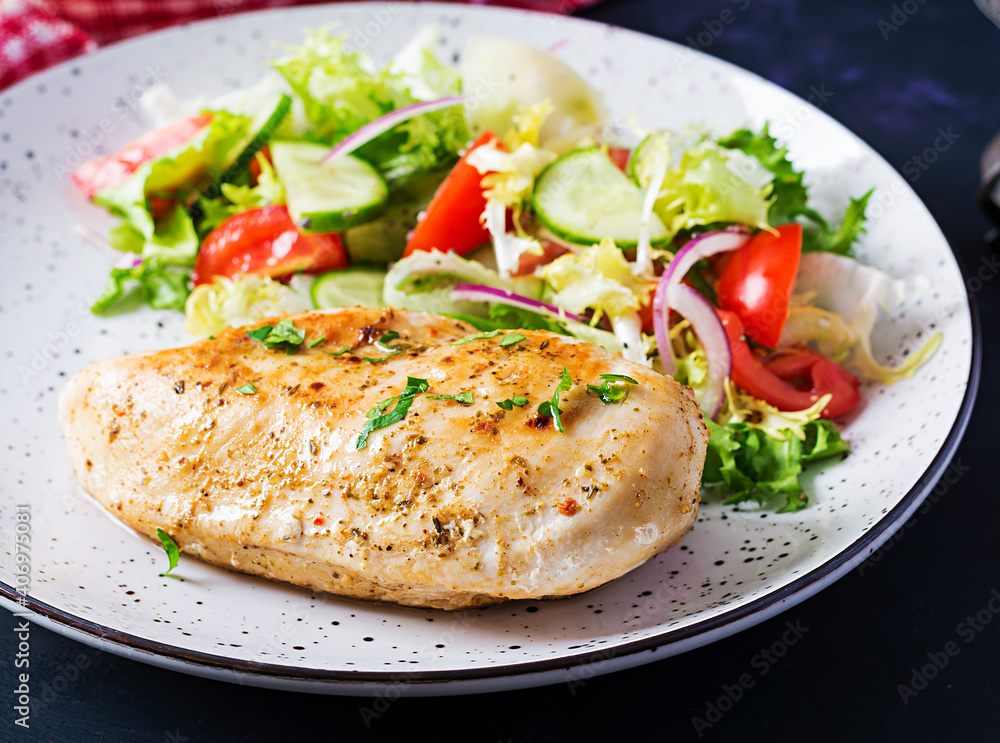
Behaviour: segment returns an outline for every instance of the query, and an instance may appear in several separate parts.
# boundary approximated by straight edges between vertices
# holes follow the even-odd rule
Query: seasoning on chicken
[[[235,329],[184,348],[130,355],[93,364],[70,380],[60,397],[60,417],[79,481],[110,512],[150,538],[162,527],[185,552],[217,565],[338,595],[455,610],[514,599],[572,595],[614,580],[680,540],[695,522],[708,434],[691,392],[670,379],[588,343],[544,331],[481,333],[459,320],[397,310],[355,308],[311,312]]]

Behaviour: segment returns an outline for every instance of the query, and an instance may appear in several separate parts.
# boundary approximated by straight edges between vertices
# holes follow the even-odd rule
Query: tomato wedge
[[[733,254],[721,271],[717,288],[719,306],[737,314],[742,321],[747,335],[768,348],[776,348],[789,313],[789,302],[801,255],[802,239],[802,226],[796,223],[779,226],[776,233],[760,232],[745,245]]]
[[[262,171],[261,166],[256,156],[254,157],[249,164],[249,173],[252,185],[257,186]],[[268,145],[264,145],[261,149],[259,154],[263,156],[267,161],[267,162],[273,166],[271,159],[270,150]]]
[[[138,168],[190,140],[212,120],[211,113],[178,120],[167,126],[147,133],[128,143],[113,155],[88,159],[73,172],[72,177],[76,184],[91,199],[100,191],[122,185]]]
[[[732,377],[734,382],[745,391],[767,402],[782,411],[795,411],[807,409],[828,393],[831,398],[821,417],[829,418],[844,414],[852,409],[860,402],[859,381],[839,365],[808,349],[778,355],[766,366],[756,358],[743,338],[744,329],[740,318],[733,312],[720,309],[719,314],[729,338],[733,361]],[[802,380],[811,385],[810,389],[802,391],[788,381]]]
[[[486,198],[481,183],[484,174],[468,162],[469,155],[477,148],[493,142],[500,149],[504,147],[498,136],[487,130],[474,142],[438,188],[424,215],[411,234],[404,252],[404,257],[417,251],[450,250],[463,255],[490,241],[490,235],[480,220],[486,205]]]
[[[304,234],[297,229],[285,206],[267,206],[238,213],[230,217],[214,229],[204,240],[198,255],[193,275],[195,285],[210,282],[214,276],[234,277],[239,274],[253,274],[275,277],[288,275],[300,271],[322,272],[347,267],[348,262],[342,242],[336,233]]]
[[[627,148],[622,148],[608,145],[608,154],[613,163],[623,172],[627,172],[629,161],[633,151]]]

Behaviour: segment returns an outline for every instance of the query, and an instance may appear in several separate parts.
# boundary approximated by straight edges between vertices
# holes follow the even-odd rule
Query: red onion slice
[[[493,302],[508,305],[551,317],[557,320],[569,320],[577,322],[584,322],[580,315],[563,310],[551,304],[532,299],[505,289],[480,284],[458,283],[453,287],[450,296],[452,300],[457,301]]]
[[[424,114],[458,105],[470,99],[472,96],[451,96],[435,100],[418,102],[390,112],[362,127],[345,138],[331,149],[323,159],[323,164],[339,156],[348,154],[408,119]]]
[[[747,232],[717,231],[694,238],[678,250],[660,278],[654,297],[654,329],[664,373],[672,376],[677,370],[669,337],[668,324],[671,294],[668,289],[679,284],[686,274],[698,261],[716,254],[739,249],[750,239]]]
[[[689,321],[694,332],[705,351],[708,363],[708,372],[702,406],[709,418],[714,420],[721,408],[725,397],[725,380],[732,374],[732,355],[728,337],[721,320],[711,303],[693,288],[683,285],[675,285],[669,288],[668,298],[672,306]]]

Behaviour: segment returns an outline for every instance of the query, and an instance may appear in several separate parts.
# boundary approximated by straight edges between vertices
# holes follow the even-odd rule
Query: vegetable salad
[[[677,132],[633,122],[629,136],[613,133],[601,95],[555,55],[508,38],[479,35],[468,40],[458,69],[440,62],[438,29],[427,27],[382,68],[330,28],[317,29],[275,58],[259,84],[214,99],[180,100],[163,84],[146,93],[142,107],[158,126],[111,156],[88,160],[72,176],[84,193],[119,219],[107,243],[125,253],[93,307],[95,313],[119,312],[136,296],[155,309],[185,311],[188,331],[201,336],[277,314],[336,306],[390,306],[458,317],[492,338],[521,329],[544,329],[590,341],[671,376],[693,389],[712,433],[703,481],[729,504],[754,503],[788,513],[809,504],[798,477],[809,463],[847,454],[849,447],[834,421],[859,406],[863,380],[886,384],[911,376],[941,342],[935,334],[896,368],[875,359],[870,342],[880,310],[921,292],[927,280],[900,281],[856,260],[853,249],[864,232],[868,193],[847,197],[840,217],[830,222],[810,206],[806,183],[768,127],[719,134],[693,124]],[[625,388],[605,381],[594,393],[614,398]],[[288,343],[280,333],[261,342]]]

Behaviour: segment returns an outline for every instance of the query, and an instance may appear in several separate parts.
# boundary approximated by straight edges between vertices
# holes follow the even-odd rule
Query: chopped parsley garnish
[[[309,345],[310,348],[314,348],[326,340],[326,336],[321,336],[321,337],[315,340],[311,343]]]
[[[622,383],[630,385],[637,385],[638,381],[625,375],[611,374],[603,374],[599,376],[603,383],[599,386],[588,384],[587,387],[588,392],[594,392],[604,404],[619,404],[628,396],[629,388],[616,383]]]
[[[256,393],[257,391],[256,387],[252,383],[247,383],[240,387],[235,390],[239,393],[246,395],[251,395]]]
[[[551,399],[543,402],[537,408],[538,415],[552,418],[556,429],[560,432],[565,432],[561,419],[561,412],[558,406],[561,393],[569,390],[573,386],[573,381],[566,367],[563,367],[561,378]]]
[[[472,392],[464,392],[457,395],[442,395],[430,396],[426,399],[435,400],[452,400],[464,405],[471,405],[474,401],[474,396]]]
[[[399,338],[399,333],[395,331],[389,331],[381,336],[374,344],[379,349],[387,352],[390,355],[383,357],[362,357],[363,362],[374,364],[383,362],[395,355],[402,353],[402,349],[395,348],[389,345],[393,341]]]
[[[356,444],[356,451],[366,448],[369,434],[374,431],[386,427],[402,420],[406,415],[415,397],[429,389],[429,380],[407,376],[407,385],[398,397],[390,398],[379,403],[366,414],[369,419],[360,432]],[[393,401],[397,402],[391,411],[385,412],[388,407]]]
[[[499,347],[505,347],[516,344],[526,339],[526,336],[519,333],[506,333],[499,343]]]
[[[338,356],[351,352],[351,347],[346,347],[335,352],[324,352],[328,355],[334,356]]]
[[[395,396],[380,402],[366,413],[366,417],[370,419],[374,418],[382,414],[388,406],[396,400]]]
[[[179,559],[179,548],[170,535],[158,527],[156,531],[157,536],[160,540],[167,555],[169,560],[169,566],[167,570],[159,575],[164,576],[168,574],[177,566]]]
[[[389,331],[381,336],[374,344],[381,350],[392,353],[400,353],[399,349],[392,348],[388,344],[399,338],[399,333],[395,331]]]
[[[266,348],[274,350],[283,348],[289,355],[294,354],[305,339],[305,330],[296,327],[290,319],[284,319],[274,326],[263,326],[247,333],[247,336],[259,342]]]
[[[501,330],[494,330],[492,331],[479,333],[474,335],[467,336],[453,342],[452,345],[461,345],[480,340],[492,338],[502,335],[505,332]]]
[[[516,395],[511,398],[496,402],[494,403],[500,408],[508,411],[512,410],[514,406],[521,407],[527,405],[529,401],[526,397]]]
[[[633,385],[637,385],[640,383],[633,378],[625,375],[615,374],[601,374],[599,377],[600,380],[605,380],[615,382],[626,382]]]

